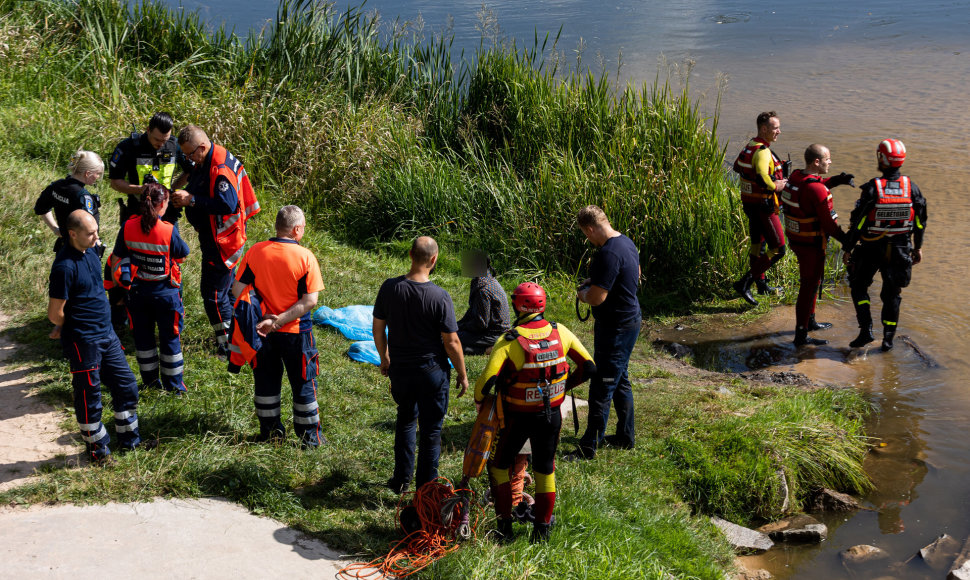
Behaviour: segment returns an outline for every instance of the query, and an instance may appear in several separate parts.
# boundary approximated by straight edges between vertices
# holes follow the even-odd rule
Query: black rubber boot
[[[530,539],[530,543],[534,544],[542,542],[548,542],[550,533],[551,524],[544,524],[536,522],[533,528]]]
[[[756,288],[759,295],[777,295],[782,289],[782,287],[774,287],[769,285],[767,279],[761,279],[755,281]]]
[[[506,544],[511,542],[514,540],[513,525],[513,519],[498,518],[497,522],[496,535],[497,542],[501,544]]]
[[[860,332],[856,339],[849,343],[849,346],[853,348],[859,348],[874,341],[875,339],[872,333],[872,326],[871,323],[860,328]]]
[[[807,329],[810,333],[812,331],[824,330],[832,328],[833,324],[826,322],[817,322],[814,313],[810,319],[808,323]]]
[[[896,330],[896,327],[893,326],[891,327],[888,326],[884,328],[883,339],[881,347],[882,351],[887,351],[892,350],[893,346],[893,341]]]
[[[756,306],[760,303],[752,296],[750,289],[753,282],[753,279],[749,271],[738,281],[733,284],[733,288],[738,295],[740,297],[750,304]]]
[[[813,338],[808,336],[808,329],[803,327],[798,327],[795,331],[794,345],[799,347],[807,345],[818,346],[824,345],[829,342],[826,340]]]

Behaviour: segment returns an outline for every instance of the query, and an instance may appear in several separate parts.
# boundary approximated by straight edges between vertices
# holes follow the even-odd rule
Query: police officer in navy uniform
[[[117,439],[122,449],[131,450],[139,446],[152,447],[158,442],[144,442],[140,439],[137,413],[138,392],[135,378],[127,362],[120,342],[110,324],[109,306],[102,285],[100,259],[91,251],[98,241],[98,224],[87,211],[78,209],[68,215],[64,225],[68,237],[52,266],[49,281],[48,319],[56,326],[49,337],[61,340],[64,354],[69,360],[74,396],[74,410],[89,458],[95,463],[102,463],[110,457],[110,437],[102,422],[101,381],[110,387]]]
[[[186,181],[192,165],[184,156],[178,146],[176,138],[172,135],[173,121],[171,116],[164,112],[157,112],[151,118],[146,132],[133,134],[119,143],[110,159],[108,176],[111,188],[127,196],[127,207],[122,203],[121,221],[122,227],[129,217],[138,213],[144,186],[148,183],[158,183],[170,190],[182,187]],[[162,219],[169,223],[176,223],[181,214],[180,209],[171,204]]]
[[[74,210],[83,209],[94,217],[96,222],[99,223],[101,201],[98,195],[87,190],[86,187],[94,185],[101,177],[104,171],[103,161],[95,152],[78,150],[71,159],[69,166],[70,173],[67,177],[53,182],[43,191],[35,204],[34,210],[57,237],[53,251],[58,252],[69,238],[65,224],[68,217]],[[99,256],[103,253],[103,247],[99,242],[95,250]]]
[[[910,284],[913,265],[922,261],[922,246],[927,218],[927,204],[920,190],[910,178],[901,174],[900,169],[906,158],[905,145],[897,139],[885,139],[877,147],[877,159],[882,176],[871,180],[862,186],[861,196],[852,212],[844,261],[849,265],[849,283],[860,329],[858,337],[849,344],[854,348],[861,347],[875,340],[872,331],[871,305],[868,290],[877,271],[881,273],[883,283],[881,292],[883,333],[882,351],[893,349],[893,340],[897,329],[902,289]]]

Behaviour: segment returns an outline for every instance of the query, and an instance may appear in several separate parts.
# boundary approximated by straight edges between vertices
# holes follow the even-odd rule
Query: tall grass
[[[724,154],[686,85],[664,73],[651,84],[622,86],[605,74],[563,67],[555,38],[537,36],[530,48],[485,38],[473,59],[455,58],[448,35],[425,37],[422,26],[397,22],[391,29],[362,7],[338,11],[331,4],[309,0],[281,0],[275,20],[242,39],[224,28],[209,30],[196,14],[164,8],[147,0],[126,5],[116,0],[42,0],[28,3],[2,0],[0,10],[8,35],[34,35],[35,54],[23,53],[23,73],[9,72],[23,97],[24,85],[77,113],[75,126],[61,135],[21,143],[34,154],[62,158],[83,134],[106,154],[135,121],[162,107],[173,112],[180,123],[196,122],[242,157],[257,183],[273,183],[310,208],[341,238],[358,243],[383,242],[428,231],[495,252],[502,267],[573,272],[590,249],[573,223],[577,209],[592,202],[604,207],[617,228],[631,237],[640,248],[646,279],[643,291],[650,299],[677,303],[716,296],[743,267],[743,236],[735,186],[723,171]]]

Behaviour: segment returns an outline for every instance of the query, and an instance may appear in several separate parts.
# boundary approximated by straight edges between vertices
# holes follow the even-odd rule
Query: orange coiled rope
[[[368,562],[355,563],[347,566],[337,573],[338,580],[360,580],[389,577],[404,578],[425,568],[446,555],[457,550],[459,545],[456,533],[463,520],[463,503],[472,501],[472,491],[466,489],[456,490],[450,481],[443,478],[423,484],[415,493],[404,494],[398,506],[396,517],[400,525],[402,511],[413,505],[421,527],[410,533],[403,539],[393,544],[388,554]],[[470,524],[472,538],[477,524],[477,517]]]

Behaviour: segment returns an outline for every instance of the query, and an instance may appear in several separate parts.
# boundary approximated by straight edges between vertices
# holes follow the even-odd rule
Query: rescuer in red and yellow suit
[[[761,113],[757,118],[758,137],[750,141],[740,153],[734,164],[734,171],[739,174],[742,206],[749,223],[749,271],[732,286],[739,296],[754,306],[759,302],[752,296],[750,290],[752,283],[756,284],[759,294],[769,294],[775,290],[768,285],[765,274],[768,269],[782,258],[785,253],[785,242],[782,225],[779,216],[779,206],[777,194],[782,191],[786,183],[782,161],[770,150],[770,146],[780,135],[780,120],[774,111]]]
[[[195,164],[190,174],[185,190],[177,190],[172,193],[172,199],[176,207],[184,207],[186,217],[199,234],[199,244],[202,257],[200,288],[206,314],[214,332],[219,356],[229,359],[228,337],[233,310],[233,301],[230,296],[235,266],[243,254],[246,237],[246,221],[261,210],[242,163],[224,148],[211,142],[203,130],[191,124],[179,131],[178,142],[184,156]]]
[[[845,184],[853,185],[853,176],[846,173],[824,179],[820,176],[827,174],[831,163],[830,149],[818,144],[812,144],[806,150],[804,156],[806,165],[804,170],[796,170],[791,174],[781,195],[784,212],[785,234],[799,264],[800,282],[796,308],[796,326],[794,342],[795,346],[827,344],[825,340],[808,337],[808,332],[830,328],[832,324],[816,322],[815,309],[818,292],[824,272],[828,236],[844,244],[846,235],[838,224],[829,188]]]
[[[159,184],[146,184],[142,190],[139,213],[126,221],[117,239],[113,253],[120,260],[121,284],[131,289],[126,300],[143,387],[161,386],[167,391],[181,394],[186,391],[183,379],[184,364],[180,338],[184,325],[184,309],[180,291],[181,277],[178,265],[190,252],[174,224],[162,220],[169,206],[169,191]],[[156,347],[155,330],[157,326],[160,349]]]
[[[545,320],[546,294],[540,285],[524,282],[515,289],[512,299],[517,318],[514,328],[496,342],[485,369],[476,382],[475,399],[479,403],[492,388],[497,388],[504,415],[504,424],[488,466],[493,484],[492,494],[498,519],[498,536],[503,541],[511,541],[513,500],[510,471],[521,448],[527,440],[531,441],[536,490],[533,512],[535,519],[531,540],[535,542],[548,540],[556,494],[555,477],[555,461],[562,421],[560,410],[566,391],[582,383],[595,374],[595,365],[589,353],[577,338],[565,327]],[[576,363],[577,369],[571,373],[567,357]]]
[[[868,290],[877,271],[881,273],[883,284],[881,292],[883,332],[882,350],[887,351],[893,347],[893,340],[898,324],[902,289],[911,282],[912,266],[922,260],[922,246],[927,218],[927,203],[921,192],[908,176],[901,175],[900,169],[906,158],[905,144],[896,139],[886,139],[877,146],[877,159],[882,176],[871,180],[862,186],[860,198],[850,216],[850,226],[847,236],[845,259],[849,266],[849,282],[860,330],[858,337],[849,344],[856,349],[874,340]]]

